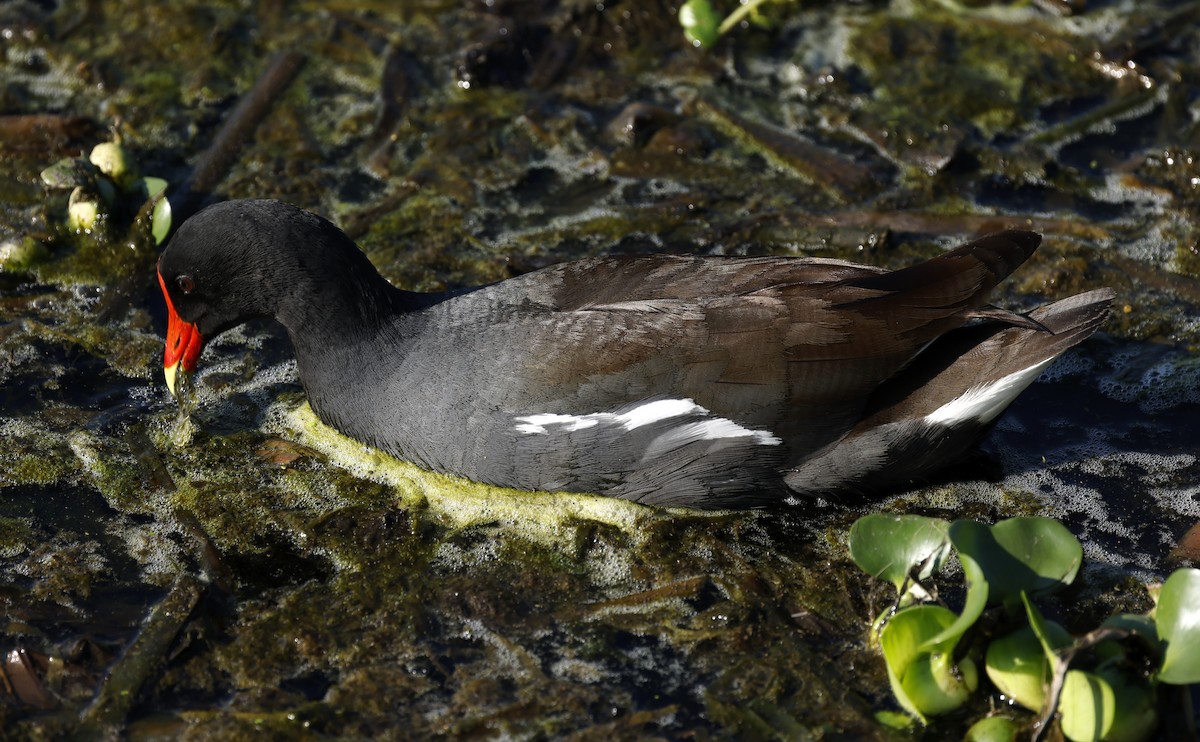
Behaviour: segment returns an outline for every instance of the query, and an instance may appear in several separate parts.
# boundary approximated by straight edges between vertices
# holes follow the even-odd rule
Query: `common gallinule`
[[[430,469],[520,489],[591,492],[649,503],[709,507],[761,505],[797,494],[876,493],[929,475],[967,452],[1020,392],[1061,353],[1091,335],[1107,315],[1113,292],[1095,290],[1018,315],[985,305],[987,293],[1036,250],[1040,235],[1015,229],[990,235],[911,267],[890,271],[828,259],[690,257],[658,255],[601,257],[556,265],[488,286],[434,295],[402,291],[384,280],[356,245],[329,221],[280,201],[252,200],[214,204],[183,223],[162,255],[157,269],[170,314],[164,368],[173,394],[177,370],[192,371],[205,340],[254,316],[274,317],[286,328],[296,351],[300,378],[318,418],[353,438]]]

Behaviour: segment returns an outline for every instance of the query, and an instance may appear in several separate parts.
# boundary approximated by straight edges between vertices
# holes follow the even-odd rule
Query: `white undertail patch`
[[[971,387],[964,393],[925,416],[925,423],[948,426],[963,422],[972,421],[982,424],[988,423],[1000,415],[1014,399],[1034,381],[1044,368],[1050,365],[1056,359],[1052,357],[1025,369],[1008,375],[987,384]]]
[[[543,413],[515,418],[517,431],[528,435],[548,435],[552,433],[569,433],[598,426],[619,427],[626,432],[648,425],[675,418],[710,415],[709,411],[690,399],[664,399],[644,403],[621,413],[604,412],[573,415]],[[756,445],[780,445],[783,441],[766,430],[752,430],[726,418],[714,417],[701,420],[682,421],[662,437],[671,437],[681,445],[691,440],[709,440],[752,437]]]

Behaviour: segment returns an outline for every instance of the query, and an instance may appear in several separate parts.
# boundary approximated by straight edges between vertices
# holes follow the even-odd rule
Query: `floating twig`
[[[840,202],[852,201],[861,196],[873,179],[871,170],[827,149],[782,129],[753,121],[699,98],[692,105],[697,113],[710,121],[728,135],[751,146],[774,165],[816,185]]]
[[[1041,716],[1035,724],[1032,742],[1041,742],[1057,711],[1061,694],[1070,665],[1076,655],[1103,642],[1112,640],[1119,641],[1127,638],[1132,634],[1129,630],[1117,627],[1102,627],[1080,637],[1072,644],[1059,650],[1057,660],[1053,665],[1051,682],[1046,694],[1046,701]]]

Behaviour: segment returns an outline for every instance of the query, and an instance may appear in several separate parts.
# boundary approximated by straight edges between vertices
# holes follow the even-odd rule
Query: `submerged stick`
[[[410,70],[416,64],[409,54],[398,46],[392,46],[387,53],[380,86],[380,108],[374,128],[366,143],[364,165],[369,172],[382,179],[387,177],[389,163],[397,138],[397,133],[404,121],[404,114],[408,100],[412,97],[413,77]]]
[[[77,739],[99,739],[104,728],[122,723],[136,702],[143,687],[160,668],[171,645],[190,617],[204,590],[199,581],[191,575],[184,575],[177,579],[167,596],[156,605],[137,636],[113,666],[93,700],[80,714],[80,724],[73,737]]]
[[[48,151],[67,150],[69,145],[82,143],[93,136],[98,128],[94,122],[84,117],[59,114],[16,114],[12,115],[0,115],[0,151]]]
[[[172,202],[172,209],[176,216],[176,223],[181,223],[195,211],[212,190],[225,176],[243,144],[266,115],[279,96],[292,82],[307,60],[302,54],[290,50],[276,55],[250,91],[244,95]]]
[[[751,120],[703,99],[698,99],[690,105],[694,111],[733,138],[742,142],[759,153],[775,166],[816,185],[836,200],[843,203],[856,200],[871,186],[873,179],[871,169],[785,130]]]

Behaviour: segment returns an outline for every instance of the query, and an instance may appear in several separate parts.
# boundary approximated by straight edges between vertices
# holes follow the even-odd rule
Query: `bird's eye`
[[[195,288],[194,280],[189,275],[184,274],[177,276],[176,281],[177,285],[184,294],[190,294]]]

